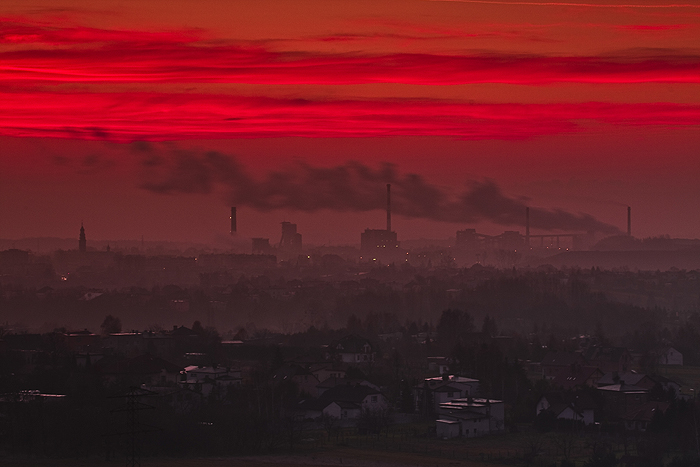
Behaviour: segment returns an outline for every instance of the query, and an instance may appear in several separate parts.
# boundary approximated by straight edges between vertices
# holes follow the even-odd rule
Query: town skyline
[[[34,0],[30,2],[3,2],[0,46],[3,111],[0,124],[3,170],[0,174],[0,238],[71,237],[82,220],[93,239],[141,239],[218,243],[226,234],[228,209],[237,205],[242,237],[266,237],[278,231],[280,221],[295,222],[310,244],[356,244],[362,231],[383,226],[383,184],[394,183],[396,196],[394,227],[400,239],[449,237],[468,227],[491,235],[524,228],[522,207],[594,221],[625,232],[627,205],[634,211],[633,234],[638,237],[700,238],[700,191],[695,180],[700,172],[700,50],[700,10],[697,5],[660,0],[567,2],[387,1],[331,5],[313,0],[253,2],[192,1],[133,3]],[[537,233],[572,232],[571,226],[549,224]]]

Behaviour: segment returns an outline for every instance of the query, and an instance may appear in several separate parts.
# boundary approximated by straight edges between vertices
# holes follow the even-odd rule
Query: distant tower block
[[[631,226],[631,207],[628,206],[627,209],[627,235],[630,236],[632,235]]]
[[[85,230],[83,224],[81,223],[80,233],[79,240],[79,251],[82,252],[86,252],[86,239]]]
[[[279,245],[280,249],[287,251],[296,252],[300,252],[302,249],[302,238],[301,234],[297,232],[297,225],[286,221],[281,223],[282,227],[282,236]]]
[[[230,233],[231,235],[235,235],[237,228],[236,207],[231,207],[230,224]]]

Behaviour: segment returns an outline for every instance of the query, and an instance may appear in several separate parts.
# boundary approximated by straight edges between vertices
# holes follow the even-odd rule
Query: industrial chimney
[[[631,228],[631,207],[628,206],[627,209],[627,235],[630,236],[632,235]]]
[[[387,232],[391,232],[391,207],[390,188],[391,184],[387,184]]]
[[[529,207],[526,207],[526,245],[529,249],[530,245],[530,214]]]
[[[237,207],[231,207],[231,211],[230,222],[231,222],[230,233],[232,235],[236,234],[237,229],[236,208]]]

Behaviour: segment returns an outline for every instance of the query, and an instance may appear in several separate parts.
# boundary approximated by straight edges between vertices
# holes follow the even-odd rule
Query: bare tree
[[[333,429],[337,424],[339,418],[325,412],[321,416],[321,422],[324,428],[328,435],[328,438],[330,441]]]

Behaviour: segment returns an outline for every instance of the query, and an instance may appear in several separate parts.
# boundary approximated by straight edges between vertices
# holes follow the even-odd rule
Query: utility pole
[[[131,386],[126,394],[117,396],[113,396],[110,398],[125,399],[125,403],[124,407],[112,410],[111,413],[124,413],[126,417],[125,431],[121,432],[111,433],[110,436],[126,436],[126,467],[141,467],[140,459],[141,435],[154,431],[159,431],[159,428],[140,422],[139,417],[139,413],[144,410],[152,410],[156,407],[140,402],[138,399],[142,397],[157,395],[155,392],[134,386]]]

